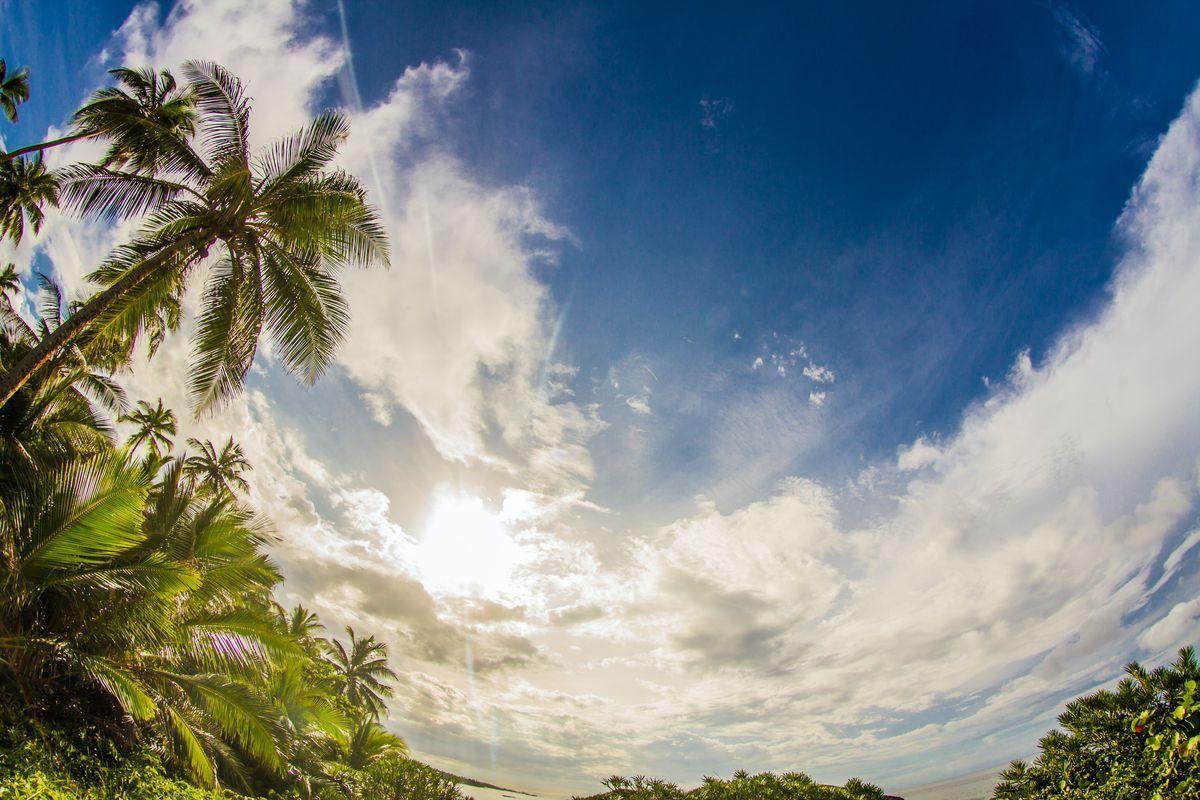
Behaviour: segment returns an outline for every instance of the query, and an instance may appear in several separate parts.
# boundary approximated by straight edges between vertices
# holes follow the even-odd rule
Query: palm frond
[[[205,296],[193,343],[193,366],[188,383],[189,397],[197,413],[210,411],[240,390],[256,351],[263,313],[261,287],[257,281],[257,275],[249,276],[245,265],[233,258],[225,260],[216,267]]]
[[[110,455],[64,466],[38,477],[50,484],[50,490],[31,495],[45,501],[41,509],[23,509],[33,520],[19,548],[19,557],[25,572],[39,573],[100,563],[135,547],[143,538],[140,527],[142,505],[150,488],[144,476],[124,469],[121,460]]]
[[[201,115],[200,125],[204,136],[204,149],[209,161],[217,164],[235,162],[244,166],[248,165],[250,107],[241,82],[224,68],[213,62],[194,60],[185,63],[184,70],[190,81],[195,104]]]
[[[61,203],[85,216],[94,216],[113,222],[140,216],[171,201],[192,190],[184,184],[150,176],[113,170],[100,165],[76,164],[59,170],[61,186]]]

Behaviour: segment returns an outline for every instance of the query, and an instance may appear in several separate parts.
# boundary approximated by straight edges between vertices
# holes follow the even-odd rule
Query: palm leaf
[[[35,574],[53,570],[97,564],[131,549],[143,540],[140,526],[142,505],[148,492],[148,485],[144,476],[123,469],[121,461],[112,455],[65,466],[51,472],[42,478],[52,486],[46,506],[36,511],[35,520],[19,545],[23,573]]]
[[[209,161],[216,163],[235,162],[244,166],[248,164],[248,133],[250,110],[242,83],[224,68],[212,62],[193,60],[185,63],[184,70],[190,81],[195,104],[201,115],[201,125],[204,141],[204,149]]]

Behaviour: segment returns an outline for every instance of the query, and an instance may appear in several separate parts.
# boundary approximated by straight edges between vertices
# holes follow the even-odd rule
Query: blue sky
[[[1190,4],[933,3],[747,6],[619,4],[265,3],[253,14],[230,1],[169,7],[9,1],[0,46],[8,61],[33,67],[34,97],[4,141],[21,144],[58,124],[116,62],[173,64],[190,57],[221,59],[248,81],[263,142],[327,105],[347,107],[355,127],[344,164],[367,177],[391,227],[397,259],[390,273],[346,276],[356,324],[334,373],[312,390],[299,388],[264,355],[246,398],[195,431],[242,430],[261,473],[254,492],[283,533],[277,553],[295,592],[331,622],[382,630],[406,668],[392,722],[432,762],[551,793],[590,789],[609,772],[657,772],[682,781],[735,768],[801,768],[842,780],[852,768],[895,789],[1025,755],[1066,697],[1111,680],[1128,658],[1157,659],[1200,633],[1195,566],[1198,365],[1179,359],[1200,332],[1178,303],[1199,299],[1187,222],[1200,202],[1189,193],[1200,16]],[[73,289],[119,231],[56,217],[41,236],[9,256],[25,269],[49,263]],[[138,396],[180,397],[187,334],[127,382]],[[445,561],[477,549],[481,558],[455,575]],[[870,665],[902,663],[876,690]]]

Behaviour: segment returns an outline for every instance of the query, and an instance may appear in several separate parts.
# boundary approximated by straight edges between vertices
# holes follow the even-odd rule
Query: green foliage
[[[19,157],[0,162],[0,238],[8,238],[18,245],[25,234],[27,225],[35,234],[39,231],[45,217],[43,206],[57,206],[60,188],[58,178],[44,166],[42,157],[32,158]]]
[[[157,756],[146,749],[121,754],[111,742],[76,730],[72,735],[61,731],[34,731],[23,725],[11,724],[0,730],[0,797],[4,800],[111,800],[231,800],[239,796],[227,792],[203,790],[183,781],[170,777]]]
[[[0,59],[0,110],[10,122],[16,122],[18,118],[18,106],[29,99],[28,67],[23,67],[10,72],[4,59]]]
[[[287,613],[271,597],[281,578],[264,550],[270,531],[234,494],[250,467],[234,440],[193,460],[171,452],[176,420],[170,409],[141,402],[124,420],[134,427],[129,440],[119,445],[103,417],[104,399],[82,353],[73,348],[36,374],[0,412],[0,423],[10,434],[0,452],[0,709],[30,715],[33,747],[8,751],[10,786],[30,795],[105,797],[115,782],[185,779],[195,786],[290,798],[336,798],[393,754],[405,753],[403,741],[377,723],[394,674],[386,664],[387,648],[373,637],[350,634],[350,648],[324,640],[319,619],[301,607]],[[120,748],[126,760],[154,752],[153,768],[89,778],[90,756],[54,733],[68,728]],[[0,319],[0,353],[8,353],[39,332],[12,313]],[[74,408],[72,437],[55,437],[62,418],[45,409]],[[58,323],[62,300],[55,292],[43,309],[43,329]],[[189,797],[160,787],[147,789],[148,796]],[[133,788],[111,796],[139,797]]]
[[[394,750],[384,755],[366,769],[357,781],[351,796],[380,800],[464,800],[464,796],[456,784],[435,770]]]
[[[112,221],[144,217],[139,234],[116,249],[88,278],[104,287],[51,337],[41,338],[21,360],[6,363],[0,381],[0,406],[50,357],[85,336],[123,341],[127,348],[146,337],[152,350],[180,321],[180,300],[200,264],[211,260],[194,342],[189,389],[196,412],[208,411],[240,390],[264,332],[269,332],[279,362],[306,382],[314,382],[328,366],[349,322],[348,310],[336,276],[341,267],[388,263],[388,242],[377,212],[366,202],[366,189],[354,176],[329,167],[348,134],[348,122],[341,114],[323,113],[297,133],[258,153],[250,152],[250,104],[240,80],[219,65],[195,60],[185,65],[187,84],[181,87],[168,71],[123,68],[112,71],[118,85],[99,90],[76,114],[71,136],[0,155],[0,236],[19,241],[27,226],[36,231],[43,221],[43,206],[59,205]],[[79,138],[105,139],[111,146],[100,163],[75,163],[50,173],[43,168],[39,151]],[[38,150],[35,161],[20,155]]]
[[[392,694],[388,681],[395,680],[396,676],[388,665],[388,653],[386,644],[375,640],[374,636],[357,636],[351,627],[346,627],[349,643],[349,648],[336,639],[329,643],[328,649],[331,662],[339,672],[347,699],[354,705],[368,710],[372,716],[378,716],[385,707],[384,699]]]
[[[728,780],[706,776],[702,785],[694,790],[684,790],[675,784],[641,776],[626,778],[615,776],[604,782],[609,792],[603,796],[615,800],[739,800],[882,800],[884,795],[881,789],[856,779],[849,780],[844,787],[832,786],[817,783],[802,773],[764,773],[752,775],[741,770]]]
[[[1050,731],[1040,742],[1040,753],[1033,765],[1015,761],[1003,774],[993,796],[996,800],[1048,800],[1052,798],[1076,798],[1080,800],[1182,800],[1200,797],[1200,702],[1195,698],[1200,675],[1194,650],[1186,647],[1173,664],[1149,672],[1136,663],[1126,668],[1129,676],[1112,691],[1102,690],[1071,702],[1059,719],[1061,730]]]

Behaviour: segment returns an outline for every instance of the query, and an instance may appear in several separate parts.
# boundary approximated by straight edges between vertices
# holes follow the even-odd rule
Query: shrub
[[[0,800],[138,800],[222,800],[239,797],[229,793],[203,790],[167,776],[160,760],[153,753],[143,750],[124,756],[101,741],[51,732],[46,740],[19,728],[7,728],[0,737]]]
[[[817,783],[803,773],[764,773],[752,775],[741,770],[728,780],[706,777],[701,787],[688,791],[682,790],[676,784],[638,776],[633,778],[613,777],[604,782],[609,791],[606,796],[615,800],[738,800],[880,800],[885,796],[880,788],[853,778],[843,787],[831,786]]]
[[[456,783],[435,770],[394,750],[388,752],[370,765],[363,773],[365,777],[361,784],[361,792],[353,795],[371,800],[466,800]]]

